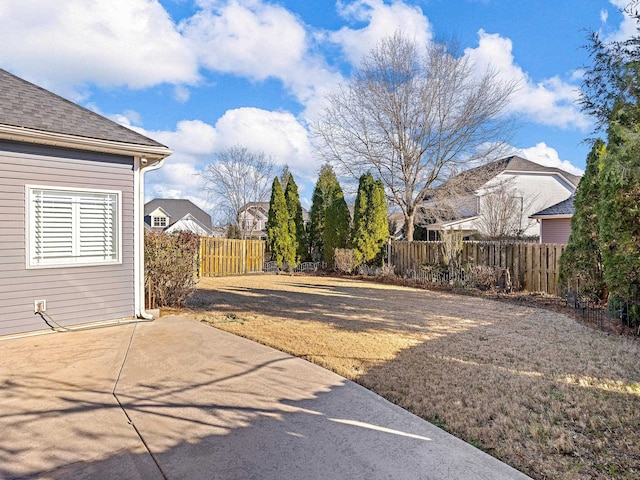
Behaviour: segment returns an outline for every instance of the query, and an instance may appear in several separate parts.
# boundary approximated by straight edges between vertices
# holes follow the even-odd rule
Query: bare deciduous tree
[[[244,225],[240,225],[239,218],[241,208],[255,206],[259,202],[265,202],[269,200],[270,186],[274,169],[274,160],[263,152],[251,152],[246,147],[235,146],[215,155],[215,161],[205,167],[204,171],[200,174],[203,181],[203,188],[223,212],[228,223],[240,227],[242,237],[250,237],[257,227],[257,219],[255,215],[246,215]]]
[[[455,56],[445,44],[430,44],[423,53],[417,44],[398,33],[381,41],[364,60],[348,83],[329,95],[322,113],[312,128],[320,143],[320,151],[323,158],[336,166],[339,172],[357,179],[369,170],[382,180],[389,200],[401,210],[404,216],[406,238],[413,239],[414,219],[417,208],[433,188],[444,181],[463,165],[473,165],[480,158],[497,157],[496,149],[505,145],[512,122],[501,115],[517,85],[513,82],[500,80],[493,69],[477,73],[467,56]]]
[[[479,217],[476,224],[479,234],[488,239],[520,238],[526,235],[527,231],[536,221],[529,218],[530,214],[536,211],[535,205],[538,200],[538,195],[531,195],[525,196],[515,188],[515,177],[509,177],[502,180],[488,187],[486,192],[479,198]]]
[[[475,168],[465,170],[456,175],[454,170],[447,180],[428,192],[423,203],[416,208],[415,224],[425,226],[445,223],[455,220],[477,215],[478,211],[478,200],[477,191],[485,185],[505,168],[507,159],[502,159],[495,162],[486,163]]]

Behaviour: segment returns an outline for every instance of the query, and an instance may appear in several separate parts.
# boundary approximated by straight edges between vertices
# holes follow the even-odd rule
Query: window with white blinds
[[[90,265],[120,262],[120,228],[121,222],[120,191],[73,190],[60,188],[27,186],[29,235],[28,267]]]

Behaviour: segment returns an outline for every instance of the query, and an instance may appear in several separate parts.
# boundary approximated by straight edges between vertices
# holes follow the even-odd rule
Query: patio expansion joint
[[[160,473],[165,480],[170,480],[167,476],[160,465],[158,460],[145,440],[142,434],[136,426],[134,422],[127,412],[124,406],[121,402],[116,392],[119,381],[125,366],[137,327],[137,323],[134,323],[130,338],[119,370],[111,392],[117,403],[127,419],[128,422],[134,430],[158,469]]]

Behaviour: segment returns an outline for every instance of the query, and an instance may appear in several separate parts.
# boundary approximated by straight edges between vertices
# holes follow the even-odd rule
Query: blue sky
[[[581,142],[591,134],[592,123],[575,105],[582,67],[588,60],[584,46],[588,29],[600,31],[608,38],[621,38],[635,32],[635,22],[619,13],[627,0],[265,0],[67,0],[58,3],[47,0],[0,0],[0,66],[18,75],[160,141],[175,151],[162,169],[147,175],[146,197],[188,198],[211,212],[214,203],[202,190],[198,173],[217,153],[237,144],[272,155],[280,165],[288,164],[300,186],[303,203],[307,208],[319,166],[307,129],[320,110],[324,95],[341,82],[346,82],[353,67],[380,39],[399,30],[422,43],[453,39],[480,65],[490,63],[504,78],[517,79],[521,86],[512,99],[508,114],[518,116],[520,127],[512,142],[514,149],[531,160],[577,172],[584,168],[588,147]]]

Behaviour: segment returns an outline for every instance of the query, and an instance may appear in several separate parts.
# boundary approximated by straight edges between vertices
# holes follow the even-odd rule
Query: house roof
[[[552,167],[548,167],[514,155],[470,169],[464,171],[449,180],[457,183],[464,184],[466,193],[472,193],[476,191],[490,179],[503,172],[516,172],[555,173],[562,176],[575,187],[577,187],[581,177],[570,173],[558,168]]]
[[[246,211],[254,210],[257,209],[262,211],[267,217],[270,209],[270,202],[249,202],[239,209],[239,213]],[[307,222],[309,219],[309,212],[302,206],[302,211],[303,221]]]
[[[80,106],[40,87],[18,77],[0,68],[0,125],[73,136],[149,147],[160,147],[170,152],[165,146],[147,137]]]
[[[559,168],[545,166],[522,158],[517,156],[512,156],[502,160],[508,162],[504,171],[533,172],[548,172],[560,174],[564,177],[575,187],[577,187],[580,181],[581,177],[570,173]]]
[[[170,221],[169,226],[184,218],[188,214],[190,214],[208,229],[212,229],[212,224],[210,215],[187,199],[154,199],[144,205],[145,222],[147,216],[159,208],[165,211],[170,217]]]
[[[551,206],[544,209],[532,215],[531,214],[531,218],[558,217],[564,217],[573,216],[575,211],[574,206],[574,195],[571,195],[570,197],[563,201]]]
[[[184,230],[201,235],[211,235],[213,231],[212,227],[204,224],[200,221],[193,215],[191,213],[187,213],[186,215],[166,228],[164,231],[171,233],[175,231]]]
[[[239,213],[250,210],[250,209],[254,211],[257,209],[262,210],[266,216],[268,214],[270,207],[270,202],[248,202],[240,208]]]

